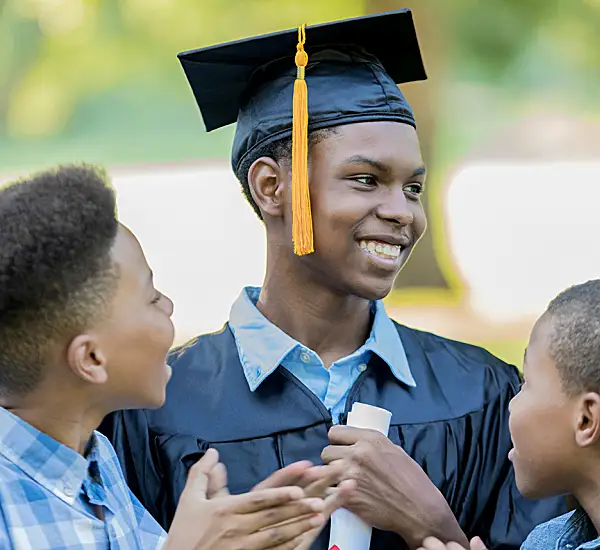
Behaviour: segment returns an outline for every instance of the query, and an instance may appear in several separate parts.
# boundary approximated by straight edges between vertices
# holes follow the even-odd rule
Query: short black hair
[[[590,280],[590,281],[570,287],[558,295],[549,305],[545,314],[551,322],[550,355],[555,362],[560,374],[566,392],[571,395],[587,391],[600,392],[600,280]]]
[[[287,137],[282,139],[266,143],[245,156],[236,170],[235,174],[241,185],[243,194],[261,221],[262,219],[262,214],[251,193],[248,178],[249,170],[256,160],[263,157],[268,157],[273,159],[279,163],[291,164],[292,150],[292,137]],[[312,147],[332,135],[337,133],[336,127],[331,127],[320,129],[309,132],[309,152]]]
[[[24,395],[35,388],[44,376],[44,364],[50,347],[74,336],[109,311],[112,294],[116,289],[118,271],[111,259],[110,252],[118,231],[115,194],[103,170],[89,165],[65,165],[39,173],[15,182],[0,190],[0,395]]]

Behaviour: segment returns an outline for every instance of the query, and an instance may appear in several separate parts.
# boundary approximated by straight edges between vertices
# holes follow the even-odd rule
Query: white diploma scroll
[[[332,513],[329,550],[369,550],[372,531],[372,527],[345,509],[339,509]],[[347,426],[377,430],[387,437],[392,414],[387,410],[361,403],[355,403],[348,415]]]

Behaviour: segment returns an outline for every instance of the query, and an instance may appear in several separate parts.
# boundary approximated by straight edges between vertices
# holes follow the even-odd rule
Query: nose
[[[511,413],[514,406],[514,402],[518,395],[518,392],[517,394],[513,396],[509,402],[508,406],[508,410],[510,414]]]
[[[378,217],[387,221],[403,226],[411,225],[414,221],[414,213],[401,185],[389,187],[389,191],[379,206],[377,212]]]
[[[164,300],[163,299],[164,309],[165,313],[170,317],[173,315],[174,311],[174,304],[172,300],[167,296],[163,294]]]

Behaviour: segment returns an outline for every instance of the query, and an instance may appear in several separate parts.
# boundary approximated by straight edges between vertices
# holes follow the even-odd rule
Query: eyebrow
[[[390,172],[390,167],[387,165],[375,159],[361,155],[355,155],[344,160],[344,164],[366,164],[381,172],[385,173]],[[422,165],[413,171],[411,178],[424,175],[426,174],[426,167]]]
[[[423,175],[427,174],[426,173],[426,167],[423,165],[422,165],[416,169],[413,173],[411,177],[415,177]]]
[[[372,158],[361,155],[355,155],[344,160],[344,164],[365,164],[369,165],[375,169],[382,172],[389,172],[390,168],[385,164]]]

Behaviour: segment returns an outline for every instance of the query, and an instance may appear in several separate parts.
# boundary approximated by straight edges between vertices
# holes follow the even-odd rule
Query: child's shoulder
[[[521,550],[538,550],[546,548],[555,548],[558,540],[568,532],[573,540],[576,547],[592,540],[596,537],[595,531],[591,525],[591,521],[583,510],[576,510],[557,517],[537,526],[530,534],[521,547]]]

